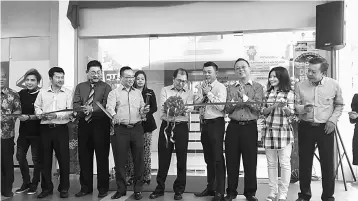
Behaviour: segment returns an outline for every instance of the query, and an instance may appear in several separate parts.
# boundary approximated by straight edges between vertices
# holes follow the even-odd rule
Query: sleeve
[[[43,109],[42,111],[43,106],[43,102],[42,95],[43,91],[41,89],[40,92],[39,92],[37,97],[34,103],[35,113],[35,115],[39,115],[43,113]]]
[[[252,99],[246,95],[243,96],[244,103],[245,102],[262,102],[264,97],[264,93],[263,88],[261,84],[258,84],[255,90],[254,97]],[[249,105],[249,108],[254,111],[260,112],[261,110],[261,104],[251,104],[253,105]],[[244,100],[246,99],[247,101]]]
[[[14,92],[14,96],[13,107],[13,113],[16,114],[21,114],[22,112],[20,98],[19,94],[16,92]]]
[[[227,96],[226,101],[227,103],[233,101],[231,100],[236,101],[237,101],[238,97],[234,95],[235,93],[233,92],[234,88],[233,86],[228,86],[226,90],[227,92]],[[232,104],[226,104],[224,109],[227,114],[232,114],[235,110],[238,107]]]
[[[108,95],[106,107],[106,110],[111,114],[109,115],[114,116],[116,113],[115,109],[116,103],[116,96],[115,91],[117,89],[115,89],[111,91],[110,91]]]
[[[67,94],[66,101],[66,109],[72,109],[73,107],[72,101],[73,99],[72,91],[68,90],[67,92],[66,90],[66,96]],[[57,113],[57,119],[64,120],[69,119],[70,115],[74,112],[71,111],[69,112],[61,112]]]
[[[77,85],[74,92],[73,99],[73,108],[77,111],[81,108],[81,104],[82,102],[80,94],[80,89],[79,85]]]
[[[302,101],[300,93],[300,84],[298,84],[300,83],[296,84],[295,89],[295,94],[294,92],[295,98],[295,109],[298,114],[303,114],[305,113],[304,108],[304,104],[303,106]]]
[[[358,94],[355,94],[353,97],[351,104],[351,107],[352,111],[358,112]],[[354,119],[350,119],[352,118],[348,119],[350,120],[350,123],[358,123],[358,118]]]
[[[150,110],[148,114],[152,114],[156,112],[157,110],[157,106],[156,97],[154,91],[151,91],[151,95],[149,100],[150,102]]]
[[[293,91],[290,91],[287,96],[287,105],[290,111],[290,117],[292,114],[293,116],[295,111],[294,100],[295,96]]]
[[[192,91],[190,89],[189,93],[188,98],[185,104],[193,104],[194,100],[194,95]],[[189,112],[192,112],[194,110],[194,106],[189,106],[187,107]]]
[[[215,95],[211,92],[209,92],[207,96],[208,96],[209,101],[212,103],[216,103],[225,102],[227,98],[227,91],[224,85],[220,85],[219,93],[216,95]],[[225,105],[217,105],[213,106],[218,110],[221,111],[223,111],[225,107]]]
[[[340,116],[341,116],[343,111],[344,103],[342,95],[342,91],[341,88],[337,82],[336,84],[336,96],[335,96],[333,105],[334,109],[332,114],[328,121],[329,121],[335,124],[336,125]]]

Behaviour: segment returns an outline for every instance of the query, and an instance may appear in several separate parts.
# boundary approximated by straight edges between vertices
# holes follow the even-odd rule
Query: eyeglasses
[[[97,75],[102,75],[102,71],[94,72],[96,71],[92,71],[88,73],[92,76]]]
[[[132,76],[125,76],[122,78],[129,79],[134,79],[136,77]]]
[[[187,80],[175,79],[176,82],[184,84],[187,83]]]

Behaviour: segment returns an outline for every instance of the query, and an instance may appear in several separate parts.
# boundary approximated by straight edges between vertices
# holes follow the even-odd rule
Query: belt
[[[257,120],[253,120],[239,121],[232,119],[231,118],[230,123],[232,123],[242,125],[247,125],[255,123],[257,123]]]
[[[133,128],[137,125],[141,123],[142,122],[136,122],[138,123],[130,124],[123,124],[121,123],[120,125],[126,128]]]
[[[301,120],[300,123],[308,125],[315,127],[322,126],[323,126],[327,123],[320,123],[305,121]]]
[[[163,122],[166,122],[168,124],[176,124],[177,125],[182,124],[186,124],[189,122],[185,121],[173,122],[168,122],[170,121],[163,120]]]
[[[68,125],[66,124],[42,124],[42,125],[47,127],[50,128],[54,128]]]
[[[217,117],[219,118],[209,119],[202,119],[201,122],[203,124],[210,124],[215,122],[219,120],[224,120],[224,117]]]

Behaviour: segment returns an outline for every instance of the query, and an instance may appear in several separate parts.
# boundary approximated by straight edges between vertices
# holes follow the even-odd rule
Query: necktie
[[[206,106],[202,106],[201,110],[200,111],[200,120],[203,120],[204,118],[204,117],[206,110]],[[207,95],[205,95],[203,101],[203,103],[208,103],[209,99],[208,99]]]
[[[93,105],[94,89],[94,84],[91,84],[91,88],[88,99],[86,105],[91,106]],[[92,113],[88,113],[90,114],[86,115],[85,120],[86,122],[90,122],[91,120]]]

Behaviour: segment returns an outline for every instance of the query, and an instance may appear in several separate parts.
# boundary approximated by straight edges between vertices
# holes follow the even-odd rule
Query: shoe
[[[254,196],[246,196],[246,200],[251,201],[258,201],[258,199]]]
[[[107,196],[108,195],[108,191],[99,191],[98,198],[103,198]]]
[[[126,186],[130,186],[134,184],[134,178],[130,178],[126,183]]]
[[[10,192],[6,193],[1,193],[2,196],[7,197],[13,197],[14,193],[13,195],[13,192]]]
[[[154,192],[150,194],[149,198],[151,199],[155,199],[159,197],[164,196],[164,192],[155,192],[154,190]]]
[[[37,191],[37,185],[30,185],[30,187],[28,191],[27,192],[28,195],[32,195],[36,193]]]
[[[228,195],[225,197],[225,201],[233,201],[231,200],[236,199],[237,196],[235,195],[226,194]]]
[[[121,197],[126,195],[126,193],[122,193],[117,191],[112,197],[111,195],[111,199],[119,199]]]
[[[174,196],[174,200],[182,200],[182,193],[175,193]]]
[[[219,193],[214,194],[216,195],[210,200],[213,201],[221,201],[225,200],[224,195]]]
[[[37,197],[37,198],[41,198],[39,199],[44,198],[54,193],[52,192],[54,191],[42,191]]]
[[[68,191],[61,191],[60,194],[60,198],[68,198],[69,196]]]
[[[93,192],[87,192],[81,191],[75,194],[76,197],[82,197],[87,195]]]
[[[287,199],[278,199],[278,201],[287,201]]]
[[[141,197],[143,197],[141,192],[135,192],[134,195],[135,200],[139,200],[143,198]]]
[[[144,180],[143,183],[144,184],[150,185],[151,181],[152,180]]]
[[[211,190],[210,191],[207,187],[205,190],[200,193],[197,193],[193,194],[197,197],[214,196],[215,195],[215,191]]]
[[[30,184],[27,184],[23,183],[21,187],[14,192],[17,194],[19,194],[24,192],[28,190],[30,186]]]
[[[295,201],[308,201],[310,200],[306,200],[302,198],[299,198]]]
[[[266,200],[267,201],[277,201],[277,197],[271,196],[271,195],[267,197]]]

